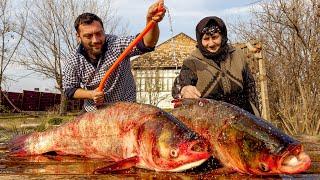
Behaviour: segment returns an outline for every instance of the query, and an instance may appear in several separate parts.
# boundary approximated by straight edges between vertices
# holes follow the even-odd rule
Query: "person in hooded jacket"
[[[204,98],[213,99],[226,102],[237,106],[259,117],[260,115],[257,96],[255,82],[248,65],[246,61],[246,57],[240,48],[232,47],[228,42],[227,29],[223,20],[215,16],[203,18],[196,26],[196,33],[197,45],[195,50],[184,61],[180,73],[176,78],[172,90],[172,95],[175,99],[182,98]]]

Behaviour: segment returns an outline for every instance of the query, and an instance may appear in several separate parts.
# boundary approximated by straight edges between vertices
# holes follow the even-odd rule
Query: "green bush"
[[[49,118],[48,124],[53,125],[59,125],[64,121],[62,120],[64,119],[55,117],[50,119]]]

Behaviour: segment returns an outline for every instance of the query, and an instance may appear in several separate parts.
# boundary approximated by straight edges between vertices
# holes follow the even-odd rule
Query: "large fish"
[[[303,172],[309,168],[311,164],[310,158],[303,150],[301,143],[282,132],[270,123],[253,115],[248,112],[230,104],[218,101],[206,99],[185,99],[174,102],[176,107],[173,111],[172,114],[189,127],[209,140],[213,155],[216,158],[226,167],[242,173],[259,175],[282,174],[291,174]]]
[[[95,171],[101,173],[129,168],[133,166],[158,171],[165,171],[176,172],[191,168],[199,165],[210,157],[208,146],[209,143],[188,128],[171,115],[154,106],[136,103],[120,102],[108,106],[95,112],[88,112],[65,124],[57,128],[41,132],[37,132],[17,138],[11,141],[8,146],[12,156],[24,156],[44,154],[50,152],[54,152],[60,155],[77,155],[92,158],[112,159],[117,162],[115,164]]]

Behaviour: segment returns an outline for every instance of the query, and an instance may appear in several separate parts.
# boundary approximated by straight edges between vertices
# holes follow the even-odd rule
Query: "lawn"
[[[61,116],[50,113],[41,113],[33,114],[27,113],[29,114],[1,114],[0,117],[0,142],[5,142],[12,138],[13,137],[20,135],[25,134],[36,131],[43,131],[52,127],[57,126],[66,122],[73,119],[73,118],[79,114],[74,113],[71,113],[64,116]]]

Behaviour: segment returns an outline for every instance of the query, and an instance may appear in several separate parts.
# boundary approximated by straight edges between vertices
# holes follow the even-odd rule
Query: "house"
[[[172,108],[171,100],[173,100],[171,93],[171,89],[175,78],[178,74],[182,65],[183,61],[195,47],[196,41],[184,33],[181,33],[158,45],[153,52],[147,53],[136,58],[131,61],[131,65],[137,88],[137,101],[141,103],[151,104],[157,106],[161,108]]]

